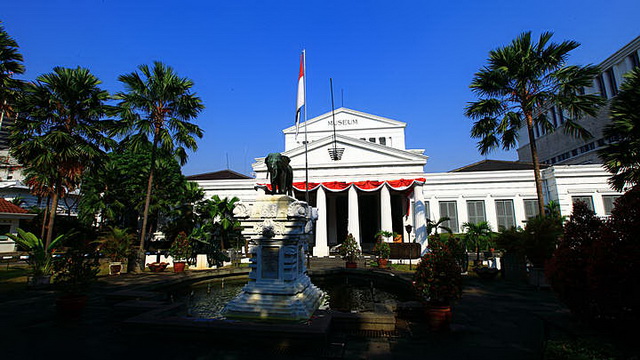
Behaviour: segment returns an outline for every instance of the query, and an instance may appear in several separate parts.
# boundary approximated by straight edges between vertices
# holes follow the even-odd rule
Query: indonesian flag
[[[303,49],[300,60],[300,65],[298,81],[297,101],[296,110],[296,121],[295,119],[296,131],[295,138],[297,139],[298,134],[299,130],[300,119],[302,108],[305,104],[305,82],[304,77],[305,65],[304,67],[305,61],[304,57],[305,53]]]

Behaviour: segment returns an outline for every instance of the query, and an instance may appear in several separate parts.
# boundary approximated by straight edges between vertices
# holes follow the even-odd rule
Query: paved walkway
[[[455,305],[452,329],[449,333],[436,334],[429,332],[423,322],[402,321],[398,323],[399,332],[391,336],[370,336],[354,334],[332,333],[329,343],[320,348],[291,348],[277,345],[259,348],[249,339],[221,343],[214,338],[151,337],[140,334],[125,334],[120,319],[107,299],[107,295],[117,290],[146,288],[181,280],[187,277],[206,276],[205,272],[193,273],[187,275],[168,273],[149,273],[103,278],[94,287],[86,310],[82,318],[75,321],[66,321],[57,317],[55,311],[55,295],[53,291],[26,290],[17,294],[10,299],[0,299],[0,352],[3,358],[36,359],[64,357],[68,359],[160,358],[165,359],[238,359],[251,357],[274,358],[414,359],[418,357],[432,359],[541,359],[545,336],[545,324],[555,324],[546,331],[575,330],[577,326],[571,322],[569,314],[556,300],[550,291],[538,290],[525,284],[514,284],[499,279],[484,282],[474,278],[465,279],[463,298]],[[343,261],[336,259],[314,259],[311,263],[311,270],[344,267]]]

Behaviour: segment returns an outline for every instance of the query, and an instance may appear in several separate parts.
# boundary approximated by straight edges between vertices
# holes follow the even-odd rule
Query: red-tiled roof
[[[252,177],[247,176],[243,174],[227,169],[228,170],[223,170],[215,172],[212,172],[201,174],[186,176],[187,180],[221,180],[244,179],[252,179]]]
[[[0,198],[0,213],[28,213],[28,211],[16,205],[15,205],[8,201],[2,198]]]

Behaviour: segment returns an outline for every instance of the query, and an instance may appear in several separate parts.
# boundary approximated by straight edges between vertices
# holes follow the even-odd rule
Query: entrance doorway
[[[361,246],[363,253],[372,253],[376,240],[375,235],[380,229],[380,199],[379,192],[368,193],[364,192],[359,192],[358,197],[359,222],[361,241]]]

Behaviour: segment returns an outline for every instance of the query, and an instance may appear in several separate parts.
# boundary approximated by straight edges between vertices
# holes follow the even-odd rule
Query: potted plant
[[[130,233],[125,229],[121,229],[116,227],[110,227],[108,233],[96,242],[99,244],[98,251],[111,260],[109,275],[120,275],[122,268],[122,263],[127,261],[132,254],[131,246],[134,238],[134,235]]]
[[[538,287],[547,287],[549,286],[544,277],[544,266],[546,261],[550,259],[563,232],[563,222],[562,218],[550,216],[539,216],[528,220],[523,233],[523,246],[525,255],[532,266],[529,270],[529,283]]]
[[[169,264],[170,263],[164,262],[151,262],[153,263],[148,263],[146,264],[149,268],[151,272],[162,272],[166,269]]]
[[[451,303],[461,296],[461,270],[459,262],[451,248],[437,235],[431,238],[427,251],[422,257],[418,264],[414,278],[414,285],[419,295],[426,303],[426,309],[430,327],[434,331],[440,331],[448,329],[451,321]]]
[[[346,261],[346,268],[357,268],[357,261],[361,255],[361,251],[355,239],[352,234],[348,234],[347,238],[345,240],[340,247],[340,254],[342,259]]]
[[[56,300],[56,306],[59,314],[66,317],[78,317],[82,312],[88,299],[87,293],[90,286],[95,280],[100,269],[99,253],[82,249],[71,249],[55,260],[54,265],[55,274],[54,279],[56,286],[60,288],[62,292]]]
[[[391,249],[389,243],[388,243],[381,239],[379,239],[374,246],[373,250],[377,255],[378,268],[387,268],[388,262],[390,255]]]
[[[187,234],[183,231],[178,234],[176,238],[172,244],[168,252],[173,257],[173,262],[174,272],[184,272],[187,260],[192,254],[193,249],[189,241]]]
[[[52,253],[54,248],[61,243],[66,235],[60,235],[53,240],[46,250],[43,240],[32,233],[18,228],[17,235],[11,234],[5,234],[10,238],[19,246],[27,251],[29,255],[27,262],[31,267],[31,275],[27,279],[29,286],[34,287],[46,286],[50,284],[53,267]]]

